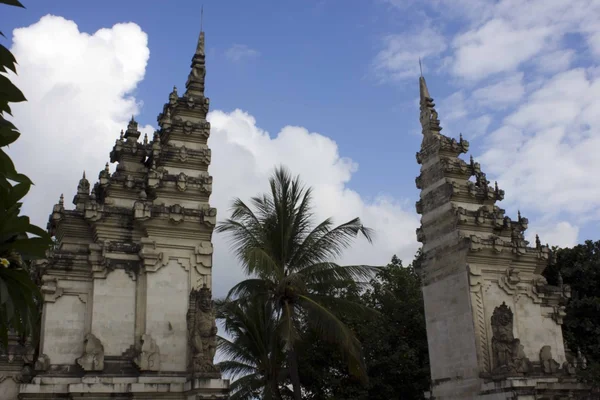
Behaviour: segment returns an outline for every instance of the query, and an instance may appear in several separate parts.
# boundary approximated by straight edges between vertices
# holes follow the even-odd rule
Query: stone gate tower
[[[546,399],[581,398],[587,389],[576,382],[573,376],[576,367],[585,367],[585,359],[580,355],[574,358],[565,348],[561,329],[565,301],[570,297],[570,288],[561,284],[557,287],[549,286],[541,275],[551,257],[548,246],[542,246],[538,237],[533,248],[523,237],[529,221],[520,215],[513,221],[495,203],[503,199],[504,193],[496,184],[492,187],[476,161],[465,162],[458,156],[468,151],[469,143],[461,138],[457,141],[441,134],[440,122],[424,78],[420,77],[420,117],[423,139],[417,158],[422,170],[415,183],[421,192],[416,208],[421,217],[421,226],[417,231],[417,238],[423,245],[423,291],[432,381],[431,397],[437,399]]]
[[[110,162],[117,163],[116,172],[110,174],[108,162],[93,187],[83,174],[73,201],[75,209],[67,209],[62,197],[50,216],[49,230],[57,239],[56,247],[47,260],[41,263],[44,301],[39,356],[35,365],[36,375],[31,382],[20,386],[20,399],[105,399],[223,399],[228,397],[228,384],[213,363],[217,331],[211,297],[212,257],[213,250],[211,238],[216,221],[216,210],[208,205],[213,183],[208,171],[212,153],[207,145],[211,125],[206,120],[210,100],[204,95],[205,73],[204,33],[201,32],[183,96],[174,87],[158,119],[159,128],[150,142],[146,136],[141,138],[137,123],[133,118],[117,140],[110,154]]]

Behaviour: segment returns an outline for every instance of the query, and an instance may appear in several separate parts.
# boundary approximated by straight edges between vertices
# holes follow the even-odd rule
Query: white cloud
[[[546,224],[534,224],[529,227],[527,233],[527,240],[530,241],[530,245],[535,245],[535,238],[536,232],[539,236],[542,244],[549,244],[550,246],[569,247],[575,246],[578,242],[579,228],[566,221],[559,221],[561,222]]]
[[[455,61],[452,71],[455,75],[470,80],[478,80],[497,73],[514,71],[525,62],[534,61],[546,71],[555,72],[568,67],[574,54],[566,49],[565,35],[570,34],[583,35],[583,40],[598,58],[600,54],[600,25],[597,21],[600,14],[600,3],[593,0],[576,0],[568,2],[560,0],[504,0],[485,4],[485,12],[469,14],[472,27],[456,36],[453,42]]]
[[[543,217],[558,223],[555,219],[561,212],[578,219],[588,217],[596,220],[600,214],[600,182],[594,176],[594,172],[600,170],[600,139],[596,131],[600,123],[600,106],[596,100],[600,95],[600,79],[588,77],[583,69],[577,69],[558,74],[529,96],[526,102],[505,119],[503,127],[492,134],[487,143],[487,149],[482,158],[485,166],[507,191],[507,200],[510,205],[516,203],[542,213]]]
[[[455,51],[455,61],[452,72],[458,76],[470,80],[477,80],[492,74],[513,70],[522,63],[541,51],[551,31],[548,27],[516,28],[507,21],[500,19],[493,19],[477,30],[469,31],[456,37],[453,44]]]
[[[261,54],[256,50],[251,48],[246,45],[242,44],[233,44],[230,48],[226,50],[225,54],[228,59],[233,62],[239,62],[248,59],[257,57]]]
[[[568,69],[574,61],[576,53],[573,49],[560,49],[558,50],[549,52],[544,54],[540,54],[535,60],[537,67],[541,72],[546,73],[556,73]]]
[[[376,56],[373,65],[376,74],[383,80],[401,80],[407,78],[413,78],[419,76],[419,58],[426,60],[432,56],[436,56],[442,53],[447,47],[445,38],[437,31],[429,27],[424,27],[413,33],[405,33],[393,35],[389,35],[383,38],[383,49]]]
[[[65,193],[66,202],[70,203],[82,171],[87,169],[89,181],[95,181],[96,173],[102,169],[116,138],[131,116],[139,111],[139,104],[130,93],[143,77],[149,54],[146,35],[136,24],[119,24],[91,35],[79,32],[75,23],[59,17],[47,16],[37,23],[15,31],[13,50],[20,66],[16,83],[31,101],[14,106],[15,121],[24,134],[11,151],[15,163],[37,183],[26,199],[26,212],[39,224],[44,225],[52,208],[61,193]],[[276,165],[283,163],[314,189],[315,209],[319,220],[332,215],[338,224],[357,216],[377,232],[375,245],[359,239],[341,262],[348,263],[386,264],[394,253],[410,263],[418,246],[414,235],[419,221],[412,204],[381,196],[370,202],[348,187],[357,164],[339,154],[337,144],[326,136],[308,131],[303,127],[285,126],[274,138],[259,128],[254,118],[246,112],[236,110],[230,113],[215,110],[208,115],[213,127],[209,144],[213,150],[211,173],[214,177],[214,191],[210,202],[219,209],[218,220],[226,219],[232,197],[245,199],[267,190],[267,180]],[[223,295],[242,275],[223,235],[215,235],[214,282],[216,295]],[[142,130],[152,131],[152,126],[145,126]]]
[[[519,101],[525,95],[525,90],[522,82],[524,74],[522,73],[517,73],[501,81],[475,90],[472,94],[473,100],[482,106],[492,108],[503,108]]]
[[[139,103],[130,94],[143,78],[149,55],[147,35],[134,23],[118,24],[109,29],[102,29],[91,35],[79,31],[75,23],[60,17],[47,15],[34,25],[14,30],[12,50],[18,62],[18,75],[11,77],[29,101],[13,105],[15,123],[22,133],[21,138],[11,147],[10,152],[20,170],[30,176],[35,184],[27,198],[25,210],[38,224],[45,226],[51,207],[63,192],[69,204],[84,169],[88,177],[94,179],[108,160],[110,149],[131,116],[139,113]]]

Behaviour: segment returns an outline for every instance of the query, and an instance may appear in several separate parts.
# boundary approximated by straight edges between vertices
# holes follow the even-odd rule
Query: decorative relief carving
[[[211,292],[205,284],[200,290],[193,289],[190,294],[190,303],[187,315],[187,319],[189,343],[191,357],[190,362],[190,368],[193,373],[218,373],[218,369],[213,363],[217,345],[217,328],[215,320],[215,312],[211,297]]]
[[[34,365],[34,369],[37,371],[47,371],[50,365],[50,361],[49,357],[45,354],[40,354]]]
[[[83,355],[76,360],[79,365],[86,371],[102,371],[104,368],[104,348],[100,340],[91,333],[87,333],[85,337],[84,344],[84,351]]]
[[[187,181],[187,177],[183,172],[178,175],[177,180],[176,186],[178,190],[182,192],[186,190],[188,185]]]
[[[164,256],[163,252],[157,250],[155,242],[146,238],[141,238],[142,247],[138,254],[141,259],[142,259],[143,265],[146,271],[154,272],[167,264],[169,259]]]
[[[41,287],[41,291],[44,296],[44,302],[56,302],[56,300],[62,296],[64,292],[62,287],[58,286],[57,280],[48,280],[43,283]]]
[[[531,371],[531,363],[525,355],[519,339],[514,338],[513,331],[513,314],[509,307],[503,302],[500,306],[495,308],[491,319],[492,333],[493,331],[492,342],[493,363],[492,374],[516,374],[525,373]]]
[[[543,373],[548,374],[555,374],[559,370],[560,364],[553,359],[551,351],[551,346],[546,345],[541,348],[540,353],[540,362],[541,368]]]
[[[206,268],[212,268],[212,262],[213,246],[211,242],[207,241],[202,241],[195,249],[195,258],[196,264]]]
[[[160,353],[159,348],[156,343],[154,339],[148,334],[143,334],[140,341],[141,345],[140,351],[134,361],[141,371],[160,371]]]
[[[483,362],[483,367],[484,371],[488,372],[491,370],[489,349],[488,346],[488,335],[486,325],[485,311],[483,301],[483,292],[484,282],[480,268],[478,268],[472,265],[468,265],[469,279],[470,290],[472,294],[473,303],[475,310],[475,329],[476,327],[480,352]]]

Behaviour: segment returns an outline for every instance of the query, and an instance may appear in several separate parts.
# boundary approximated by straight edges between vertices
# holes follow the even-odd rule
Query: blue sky
[[[506,200],[499,204],[513,216],[519,208],[530,220],[530,239],[537,231],[544,243],[568,245],[599,237],[600,184],[593,176],[600,167],[600,101],[600,6],[597,1],[529,0],[434,0],[423,2],[411,0],[215,1],[26,1],[27,10],[3,8],[0,24],[21,65],[18,83],[31,102],[15,108],[15,119],[27,138],[14,148],[14,157],[38,185],[25,207],[41,225],[61,192],[70,199],[82,169],[100,171],[115,140],[131,112],[149,134],[156,126],[156,117],[174,84],[183,89],[200,27],[200,8],[203,3],[207,51],[207,93],[211,101],[214,190],[213,201],[224,218],[230,198],[254,195],[262,189],[271,167],[283,161],[317,189],[316,203],[323,215],[341,219],[359,216],[380,233],[375,246],[358,245],[349,256],[354,262],[385,263],[395,252],[408,263],[417,247],[414,231],[419,222],[413,206],[419,195],[413,180],[420,172],[414,156],[420,145],[417,96],[420,56],[432,96],[436,99],[444,133],[455,137],[461,132],[471,143],[471,152],[482,164],[482,169],[506,191]],[[234,265],[226,250],[215,250],[217,264]]]
[[[262,1],[255,2],[206,0],[204,4],[204,27],[207,37],[207,92],[213,108],[228,111],[238,108],[248,111],[260,121],[261,127],[273,134],[286,125],[299,125],[326,135],[337,142],[341,153],[359,163],[359,169],[353,177],[351,186],[366,195],[384,191],[396,196],[405,195],[407,188],[414,199],[418,194],[412,182],[418,171],[413,154],[419,146],[419,136],[409,134],[418,127],[418,114],[413,102],[417,93],[417,77],[400,85],[381,85],[371,73],[371,63],[381,45],[379,40],[381,36],[415,22],[389,5],[371,1],[312,1],[294,2]],[[80,2],[74,1],[25,1],[28,10],[10,10],[0,22],[8,33],[15,27],[28,26],[47,14],[59,15],[76,22],[82,32],[91,33],[119,22],[135,22],[149,35],[150,56],[145,77],[134,93],[144,104],[138,119],[142,123],[155,124],[157,114],[174,84],[183,88],[200,26],[200,1],[159,2],[127,1]],[[261,53],[256,57],[246,57],[236,63],[229,60],[224,53],[235,44],[242,44]],[[432,77],[432,90],[442,96],[447,90]]]

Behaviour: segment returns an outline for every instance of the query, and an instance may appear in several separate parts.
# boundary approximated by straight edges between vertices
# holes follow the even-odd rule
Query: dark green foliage
[[[300,360],[301,380],[303,385],[310,394],[307,399],[339,400],[384,399],[421,399],[425,391],[429,389],[429,371],[427,345],[423,307],[419,276],[414,272],[421,259],[420,251],[413,264],[405,268],[397,257],[372,280],[372,288],[363,293],[353,286],[339,295],[379,311],[378,315],[368,319],[348,314],[342,317],[343,321],[355,332],[362,345],[369,379],[366,385],[349,375],[336,349],[314,337],[312,341],[305,341],[305,345],[302,349]]]
[[[572,248],[554,249],[557,263],[547,268],[544,274],[550,284],[557,285],[559,280],[559,272],[562,277],[563,283],[569,285],[572,291],[572,296],[566,308],[566,315],[564,319],[563,330],[564,338],[571,350],[576,352],[579,347],[588,360],[589,366],[588,371],[584,371],[582,375],[587,380],[600,385],[600,361],[600,241],[587,240],[583,243]]]
[[[18,139],[20,134],[14,124],[5,119],[5,115],[11,112],[9,103],[26,101],[23,94],[4,73],[11,71],[16,73],[16,60],[9,50],[0,44],[0,343],[6,345],[9,330],[13,329],[21,336],[28,336],[34,334],[39,323],[39,305],[41,301],[38,287],[32,280],[33,271],[29,270],[30,260],[43,257],[51,242],[50,236],[43,229],[31,224],[28,217],[20,214],[23,197],[29,192],[32,182],[25,175],[18,173],[11,159],[3,149]],[[0,0],[0,3],[14,6],[23,7],[21,3],[15,0]]]
[[[247,400],[259,398],[267,400],[281,399],[281,392],[280,383],[285,379],[286,373],[284,366],[285,358],[281,336],[277,329],[277,322],[271,302],[257,299],[249,302],[223,301],[217,302],[217,318],[223,320],[226,334],[231,337],[231,340],[219,336],[218,349],[227,360],[219,363],[222,372],[235,379],[231,386],[231,400]]]

